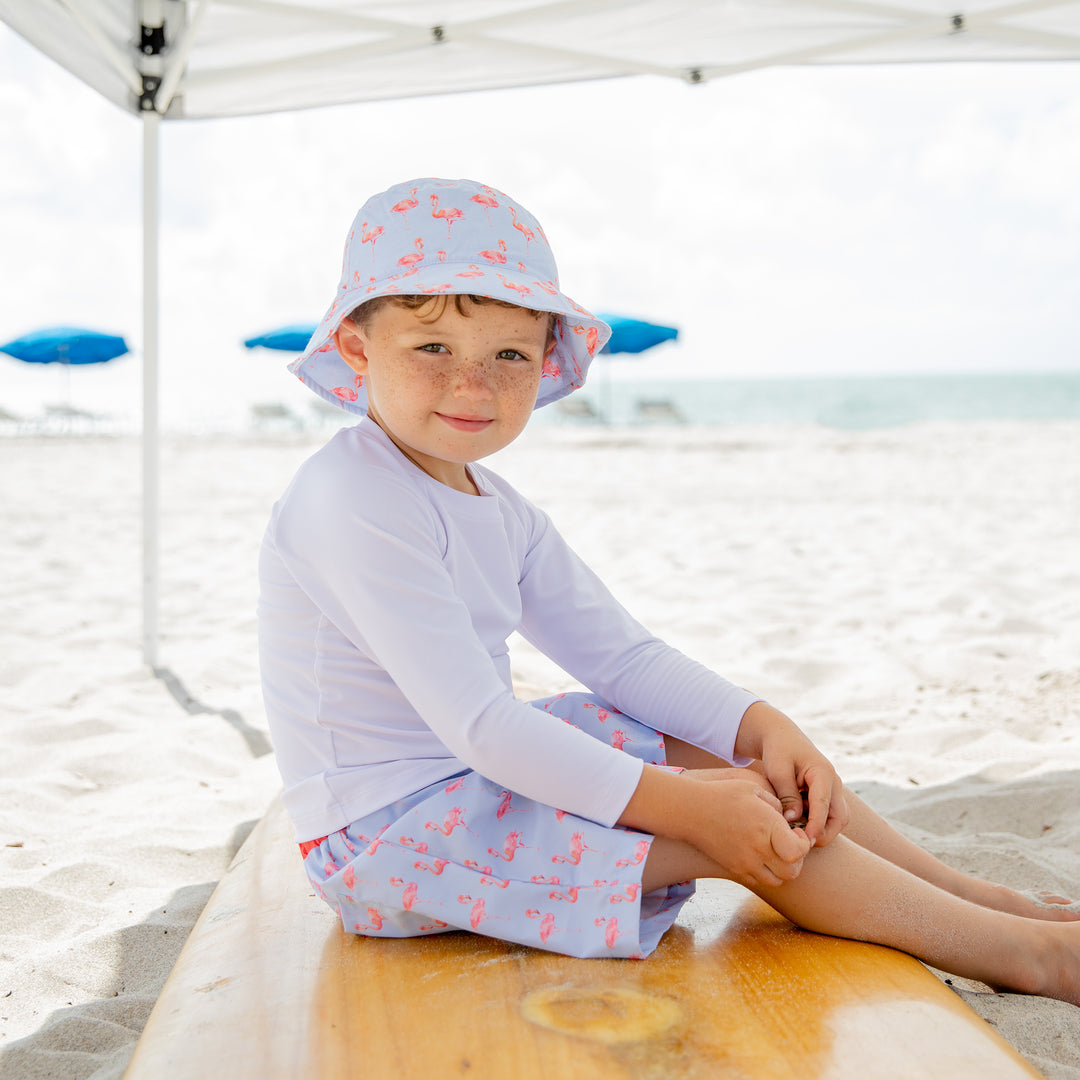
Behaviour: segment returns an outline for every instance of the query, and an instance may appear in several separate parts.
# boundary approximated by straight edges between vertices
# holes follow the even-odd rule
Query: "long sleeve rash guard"
[[[547,517],[491,471],[470,465],[480,498],[445,487],[412,464],[372,421],[341,432],[303,465],[272,513],[260,555],[259,639],[264,700],[285,790],[284,799],[300,841],[327,834],[412,792],[469,768],[520,794],[609,826],[621,815],[640,778],[642,763],[513,696],[507,641],[515,629],[580,682],[623,712],[740,765],[733,748],[741,717],[755,698],[654,637],[632,618],[560,536]]]

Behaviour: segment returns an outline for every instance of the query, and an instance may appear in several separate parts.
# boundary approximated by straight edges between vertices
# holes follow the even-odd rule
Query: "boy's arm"
[[[735,743],[738,753],[762,760],[765,773],[784,807],[784,814],[788,821],[801,819],[805,792],[807,815],[806,834],[814,844],[828,844],[847,824],[848,814],[842,783],[831,764],[804,733],[786,715],[762,701],[751,704],[744,714]]]

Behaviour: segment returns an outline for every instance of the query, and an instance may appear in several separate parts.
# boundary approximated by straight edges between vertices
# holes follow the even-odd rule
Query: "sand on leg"
[[[1062,897],[1042,896],[1034,898],[1002,885],[976,878],[946,864],[904,836],[852,791],[844,788],[851,819],[844,831],[845,836],[860,846],[916,876],[956,896],[975,904],[1028,918],[1056,921],[1080,921],[1080,905]],[[690,769],[730,768],[728,763],[706,751],[671,736],[665,736],[668,763]],[[748,767],[760,771],[760,762]]]
[[[1080,925],[1020,917],[968,902],[932,884],[841,836],[825,847],[811,850],[798,877],[779,886],[756,886],[752,891],[803,929],[894,947],[945,971],[997,987],[1056,998],[1080,1005]],[[729,877],[723,868],[690,844],[658,837],[652,846],[642,878],[646,892],[685,877]]]

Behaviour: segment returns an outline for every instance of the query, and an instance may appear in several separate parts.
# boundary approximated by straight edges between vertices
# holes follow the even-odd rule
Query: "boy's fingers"
[[[807,819],[806,832],[812,839],[819,840],[824,838],[833,796],[832,785],[815,775],[807,775],[808,789],[806,800],[807,810]]]
[[[801,862],[813,845],[812,841],[801,828],[790,828],[785,825],[773,831],[771,838],[771,844],[774,852],[782,862],[789,865]]]
[[[769,805],[773,809],[779,812],[783,812],[783,804],[773,794],[760,787],[755,785],[755,794]]]
[[[802,817],[803,809],[803,796],[793,777],[785,777],[782,782],[773,781],[774,789],[783,807],[783,813],[785,818],[790,821],[797,820]]]

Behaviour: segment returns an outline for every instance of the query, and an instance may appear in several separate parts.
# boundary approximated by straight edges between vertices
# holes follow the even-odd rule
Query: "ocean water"
[[[711,425],[800,423],[855,430],[881,428],[925,421],[1080,419],[1080,370],[1057,373],[778,378],[760,379],[612,380],[596,379],[554,409],[545,410],[545,423],[685,423]]]
[[[533,425],[752,424],[815,424],[837,429],[864,430],[928,421],[1039,420],[1080,420],[1080,372],[937,375],[695,379],[613,378],[601,363],[592,372],[588,384],[570,397],[535,414]],[[36,382],[20,387],[9,378],[0,378],[0,435],[133,433],[139,431],[138,365],[132,360],[126,366],[98,365],[108,370],[30,371]],[[353,422],[346,414],[322,402],[276,364],[224,392],[220,386],[184,397],[165,389],[161,403],[161,429],[174,432],[270,432],[276,430],[327,430]],[[0,375],[25,374],[9,364]]]

